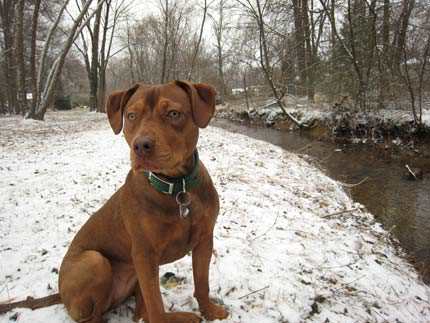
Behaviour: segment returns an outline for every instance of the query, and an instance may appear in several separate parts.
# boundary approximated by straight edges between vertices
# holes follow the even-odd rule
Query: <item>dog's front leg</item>
[[[228,312],[221,306],[214,304],[209,298],[209,269],[213,248],[213,235],[212,234],[202,238],[192,251],[192,260],[195,289],[194,295],[197,299],[201,313],[207,320],[224,319],[228,316]]]
[[[137,273],[139,285],[142,293],[147,313],[150,323],[167,323],[165,315],[159,283],[159,267],[155,253],[151,252],[150,250],[146,250],[142,248],[135,248],[132,253],[133,262]]]
[[[146,309],[147,315],[138,312],[134,319],[144,318],[148,318],[149,323],[198,323],[202,321],[198,316],[193,313],[185,312],[175,312],[165,313],[159,285],[159,268],[158,264],[157,259],[153,254],[147,251],[137,251],[132,253],[133,261],[137,272],[138,280]]]

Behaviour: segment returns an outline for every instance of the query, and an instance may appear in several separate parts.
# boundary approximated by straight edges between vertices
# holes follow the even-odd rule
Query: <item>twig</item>
[[[335,293],[339,291],[343,288],[348,286],[361,279],[367,276],[365,275],[363,275],[349,282],[345,283],[341,283],[341,287],[337,288],[333,290],[333,293]]]
[[[238,298],[239,300],[247,297],[253,294],[257,293],[270,287],[270,285],[268,285],[262,288],[251,292]]]
[[[319,267],[317,268],[319,269],[330,269],[339,268],[348,267],[357,263],[360,259],[361,258],[358,258],[346,264],[341,265],[329,266],[323,267],[325,266]]]
[[[417,176],[416,175],[408,165],[406,164],[405,166],[409,172],[413,175],[413,176],[417,181]]]
[[[182,307],[191,303],[192,301],[191,300],[187,300],[185,303],[181,304],[181,308]]]
[[[351,184],[340,182],[339,182],[342,186],[350,188],[360,185],[369,179],[369,177],[366,177],[359,182],[355,184]]]
[[[343,214],[348,213],[355,211],[357,211],[363,209],[363,207],[361,206],[356,208],[351,209],[347,209],[342,211],[339,211],[334,213],[328,214],[321,216],[321,218],[328,218],[334,216]]]
[[[265,232],[258,236],[257,236],[250,240],[251,242],[265,235],[274,227],[277,222],[279,216],[279,212],[278,212],[276,217],[273,223]]]

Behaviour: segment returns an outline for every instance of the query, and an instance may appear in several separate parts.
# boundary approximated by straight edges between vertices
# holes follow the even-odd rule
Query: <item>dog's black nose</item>
[[[133,146],[134,151],[139,157],[143,157],[145,155],[151,154],[153,150],[155,145],[155,141],[152,138],[148,137],[140,137],[135,140]]]

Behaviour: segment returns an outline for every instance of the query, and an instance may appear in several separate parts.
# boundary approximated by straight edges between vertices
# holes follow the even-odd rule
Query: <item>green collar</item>
[[[187,175],[180,177],[167,177],[161,178],[153,172],[149,171],[144,171],[144,175],[148,178],[149,183],[158,191],[162,193],[171,195],[176,196],[180,192],[185,192],[190,189],[197,186],[199,183],[198,171],[199,169],[199,158],[197,150],[195,150],[194,155],[194,165],[192,171]]]

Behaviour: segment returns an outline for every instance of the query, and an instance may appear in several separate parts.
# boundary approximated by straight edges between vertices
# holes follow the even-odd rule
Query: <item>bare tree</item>
[[[402,0],[401,3],[402,3],[401,7],[402,7],[400,15],[400,23],[396,24],[393,39],[394,56],[393,59],[393,68],[398,71],[404,52],[406,41],[406,36],[410,18],[412,11],[415,6],[415,0]]]
[[[194,50],[195,38],[190,27],[191,8],[185,2],[173,1],[166,1],[160,4],[159,14],[152,14],[141,19],[138,23],[133,26],[128,26],[126,33],[123,37],[123,44],[128,53],[127,61],[128,69],[127,74],[132,75],[133,79],[151,83],[165,82],[172,78],[177,79],[186,78],[190,69],[190,64]],[[202,50],[196,58],[196,76],[198,71],[198,64],[204,57],[206,52]]]
[[[217,13],[209,15],[212,21],[212,27],[216,42],[215,45],[217,56],[217,68],[219,84],[219,92],[221,104],[223,104],[225,100],[226,92],[226,84],[224,74],[224,65],[225,53],[224,49],[225,47],[225,32],[229,29],[229,25],[226,21],[225,12],[227,7],[226,4],[226,0],[219,0],[217,8]],[[244,79],[245,81],[245,74]]]
[[[118,25],[121,19],[126,19],[131,2],[127,2],[126,0],[120,0],[115,2],[114,6],[111,0],[106,0],[105,12],[102,24],[103,28],[100,52],[99,53],[99,71],[98,94],[98,103],[97,112],[105,112],[105,108],[106,90],[107,86],[106,81],[106,71],[109,63],[112,58],[128,47],[123,46],[113,51],[113,40],[117,33]]]
[[[161,72],[160,83],[164,83],[166,80],[167,58],[168,49],[169,43],[169,33],[170,15],[169,0],[164,0],[164,5],[162,1],[163,0],[160,0],[160,7],[164,20],[163,32],[164,40],[163,48],[162,53],[162,67]]]
[[[48,71],[46,79],[43,77],[46,64],[46,57],[51,44],[52,38],[58,27],[59,22],[68,4],[69,0],[67,0],[63,5],[60,10],[55,21],[51,27],[43,49],[42,54],[40,59],[39,70],[37,81],[37,85],[39,89],[39,95],[36,106],[33,106],[32,108],[26,116],[28,118],[43,120],[47,110],[52,101],[56,83],[62,70],[67,55],[74,42],[83,29],[89,22],[103,4],[104,0],[99,0],[96,7],[89,16],[86,15],[93,0],[88,0],[80,11],[79,15],[75,20],[63,47],[52,65],[46,70]]]
[[[188,80],[191,80],[193,75],[193,71],[195,67],[195,63],[200,49],[203,33],[204,28],[208,9],[209,7],[207,0],[204,0],[203,10],[203,14],[201,23],[200,28],[198,39],[194,49],[193,55],[191,60],[190,67],[187,77]]]
[[[260,66],[265,76],[266,81],[272,92],[277,104],[286,116],[295,124],[300,127],[307,126],[302,124],[291,114],[287,111],[282,100],[286,93],[284,88],[281,92],[275,83],[274,76],[274,69],[270,61],[270,55],[266,35],[266,24],[264,18],[265,5],[261,6],[260,0],[255,0],[255,5],[249,0],[236,0],[240,5],[247,9],[249,15],[257,25],[259,37],[259,58]]]
[[[100,26],[103,6],[107,2],[103,1],[103,5],[99,7],[96,11],[94,16],[94,20],[93,29],[91,29],[87,23],[87,27],[90,32],[91,40],[91,61],[89,78],[90,86],[90,110],[95,111],[98,105],[97,102],[98,97],[97,95],[99,78],[99,48]]]

